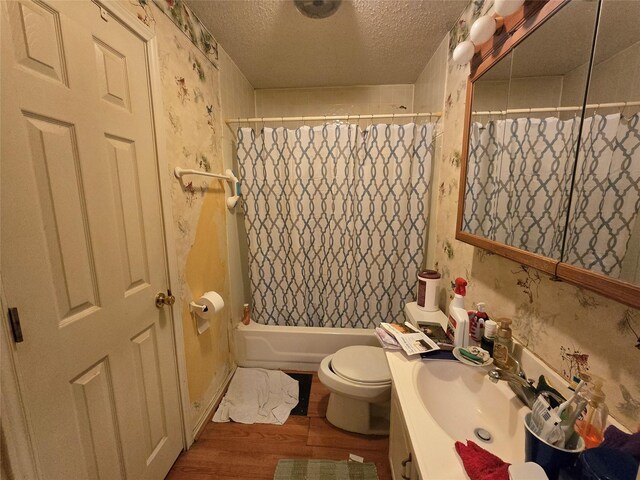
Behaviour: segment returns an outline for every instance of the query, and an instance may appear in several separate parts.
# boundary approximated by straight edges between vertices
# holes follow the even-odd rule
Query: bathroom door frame
[[[167,269],[167,284],[170,289],[178,285],[178,268],[175,256],[175,240],[171,226],[173,222],[170,191],[169,165],[166,150],[166,138],[161,115],[164,111],[162,97],[162,87],[159,75],[158,41],[155,31],[145,25],[129,10],[117,0],[91,0],[138,36],[145,45],[151,101],[154,141],[158,166],[158,179],[161,204],[163,236]],[[0,278],[0,306],[2,310],[2,327],[0,327],[0,364],[2,364],[2,432],[6,436],[3,440],[7,448],[6,460],[15,478],[36,479],[41,478],[35,458],[34,450],[28,428],[28,412],[25,411],[19,384],[14,347],[9,330],[7,314],[7,304],[1,277]],[[190,420],[185,347],[183,327],[181,318],[182,302],[178,295],[174,304],[170,309],[173,327],[174,352],[176,359],[180,406],[183,450],[189,449],[195,439],[192,430],[188,427]]]

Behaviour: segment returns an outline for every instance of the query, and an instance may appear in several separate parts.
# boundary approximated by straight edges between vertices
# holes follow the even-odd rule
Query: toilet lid
[[[335,353],[331,361],[331,367],[336,374],[348,380],[360,383],[371,384],[378,384],[389,383],[391,380],[391,376],[386,358],[382,348],[371,346],[351,346],[342,349]]]

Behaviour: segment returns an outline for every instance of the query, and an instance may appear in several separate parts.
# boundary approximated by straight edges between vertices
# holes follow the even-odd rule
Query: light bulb
[[[525,0],[495,0],[494,7],[496,13],[500,16],[505,17],[513,14],[523,5]]]
[[[480,45],[488,41],[494,34],[497,28],[496,21],[492,16],[485,15],[476,20],[471,27],[469,36],[472,42],[477,45]]]
[[[472,42],[467,40],[462,42],[457,45],[453,52],[452,58],[455,63],[459,65],[464,65],[470,62],[474,55],[475,51],[475,46]]]

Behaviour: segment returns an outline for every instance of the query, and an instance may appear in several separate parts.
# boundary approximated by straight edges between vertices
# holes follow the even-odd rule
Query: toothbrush
[[[580,391],[583,387],[585,383],[582,379],[574,391],[574,394],[567,400],[560,405],[557,410],[557,414],[560,418],[564,411],[577,397]]]
[[[576,421],[579,416],[584,410],[588,403],[587,399],[581,398],[577,401],[576,407],[573,412],[561,421],[560,427],[564,434],[565,444],[566,445],[574,434],[575,432],[575,428],[574,426]]]
[[[557,410],[557,413],[560,418],[569,405],[575,402],[576,406],[572,412],[561,420],[560,427],[564,435],[565,445],[575,432],[574,426],[575,422],[586,406],[587,400],[578,395],[585,383],[582,379],[576,388],[572,397],[560,405]]]

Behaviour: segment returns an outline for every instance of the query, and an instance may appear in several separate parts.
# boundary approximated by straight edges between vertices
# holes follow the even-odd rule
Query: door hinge
[[[15,343],[19,343],[24,341],[18,312],[18,308],[8,308],[8,313],[9,321]]]
[[[106,22],[110,21],[109,20],[109,16],[107,10],[103,7],[101,6],[99,7],[100,11],[100,15],[102,19]]]

